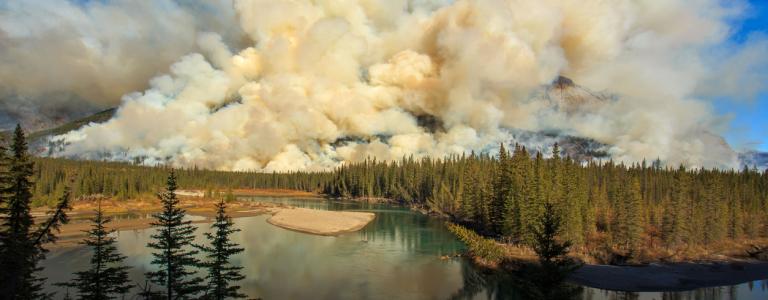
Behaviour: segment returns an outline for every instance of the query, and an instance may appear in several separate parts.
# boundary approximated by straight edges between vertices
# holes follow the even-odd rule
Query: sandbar
[[[328,236],[335,236],[343,233],[352,232],[362,229],[375,218],[375,214],[366,212],[330,211],[300,208],[282,208],[276,210],[274,214],[267,220],[268,223],[282,228],[305,233]]]

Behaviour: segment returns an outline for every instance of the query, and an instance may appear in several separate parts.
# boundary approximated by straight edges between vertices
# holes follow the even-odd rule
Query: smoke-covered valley
[[[109,92],[139,90],[123,95],[111,119],[47,136],[36,145],[39,152],[56,156],[166,163],[226,170],[318,170],[368,158],[391,160],[407,156],[438,156],[495,150],[500,142],[518,143],[547,152],[555,141],[564,142],[569,155],[633,162],[645,159],[699,167],[736,168],[749,160],[747,151],[740,155],[719,136],[727,129],[727,117],[716,115],[705,98],[723,95],[749,97],[762,90],[763,68],[753,68],[765,60],[754,54],[768,49],[765,39],[756,36],[739,47],[723,47],[731,31],[729,21],[743,13],[741,2],[726,4],[714,0],[554,1],[543,0],[419,1],[294,1],[238,0],[219,7],[226,22],[194,21],[183,33],[188,44],[162,55],[184,52],[168,67],[149,80],[146,72],[125,72],[149,82],[143,92],[138,78]],[[125,59],[126,52],[117,52],[112,67],[139,68],[143,61]],[[169,20],[157,40],[176,41],[175,22]],[[106,67],[87,74],[102,87],[109,86],[96,75],[115,71]],[[85,98],[109,98],[106,92],[94,97],[77,89],[72,93]],[[162,69],[165,62],[152,62],[147,69]],[[0,59],[8,60],[10,51],[2,51]],[[7,89],[18,91],[26,82]],[[0,25],[7,36],[8,24]],[[107,100],[100,107],[112,107]]]

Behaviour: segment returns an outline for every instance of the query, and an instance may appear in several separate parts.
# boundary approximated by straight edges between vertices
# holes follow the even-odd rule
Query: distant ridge
[[[58,126],[33,132],[27,135],[28,141],[31,144],[37,143],[42,139],[48,137],[63,134],[80,128],[91,123],[102,123],[107,121],[112,118],[117,110],[117,108],[110,108],[79,119],[74,120]],[[12,130],[5,131],[0,131],[0,137],[7,138],[11,137]]]
[[[75,130],[79,129],[82,127],[91,123],[104,123],[113,117],[117,109],[118,108],[111,108],[106,110],[101,111],[89,116],[71,121],[60,126],[42,130],[29,134],[29,140],[33,142],[45,137],[59,135]]]

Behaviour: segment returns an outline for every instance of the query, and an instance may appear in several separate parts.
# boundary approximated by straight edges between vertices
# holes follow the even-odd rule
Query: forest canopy
[[[214,171],[191,168],[177,170],[179,186],[185,189],[215,190],[229,188],[276,188],[319,192],[334,197],[382,197],[451,217],[487,236],[493,236],[515,243],[528,243],[531,239],[528,228],[541,213],[546,203],[552,203],[564,221],[563,236],[578,246],[588,244],[595,239],[620,249],[631,251],[649,242],[670,246],[685,244],[704,245],[724,239],[756,238],[768,235],[768,171],[761,172],[756,169],[730,170],[662,167],[659,163],[638,163],[627,165],[610,161],[577,161],[560,155],[558,149],[547,159],[540,153],[530,153],[522,146],[514,146],[510,152],[502,146],[498,156],[482,154],[416,159],[407,157],[397,161],[385,162],[373,160],[347,164],[327,172],[303,172],[271,173]],[[69,180],[73,180],[72,192],[75,198],[97,195],[127,200],[141,195],[161,191],[169,168],[141,166],[127,163],[84,161],[45,158],[36,158],[35,163],[35,205],[52,205]]]

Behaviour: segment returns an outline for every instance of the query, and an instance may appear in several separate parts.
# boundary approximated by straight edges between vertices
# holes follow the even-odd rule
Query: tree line
[[[153,196],[165,187],[167,175],[171,168],[163,165],[153,166],[146,166],[122,162],[90,161],[82,161],[58,158],[32,158],[36,167],[31,178],[35,183],[33,193],[33,206],[50,206],[55,205],[57,197],[67,186],[71,186],[71,191],[74,198],[97,196],[125,200],[143,196]],[[179,186],[204,190],[209,192],[219,190],[223,193],[226,189],[239,188],[267,188],[305,190],[315,190],[322,186],[329,179],[325,174],[304,172],[268,173],[207,170],[193,167],[191,168],[175,168]]]
[[[327,175],[334,179],[319,183],[326,194],[343,197],[386,197],[449,216],[458,222],[468,225],[484,235],[512,243],[532,245],[534,237],[530,229],[541,216],[547,204],[552,204],[557,215],[563,220],[562,237],[582,249],[608,248],[627,254],[637,253],[642,247],[653,246],[672,248],[684,246],[708,246],[719,241],[766,237],[768,233],[768,171],[746,168],[742,170],[690,169],[683,167],[662,167],[659,161],[650,164],[643,162],[626,165],[622,163],[593,161],[581,162],[562,156],[556,144],[549,158],[545,158],[541,152],[531,153],[518,144],[510,152],[501,144],[498,156],[472,154],[442,158],[404,159],[394,162],[380,162],[373,160],[344,165]]]
[[[77,299],[116,299],[140,287],[139,295],[146,299],[217,299],[244,298],[237,283],[245,278],[240,272],[242,267],[231,264],[231,257],[245,250],[231,240],[231,235],[238,232],[226,211],[226,203],[223,199],[216,204],[216,215],[209,232],[204,233],[208,244],[194,244],[195,227],[185,218],[186,212],[179,207],[179,201],[176,195],[177,179],[174,170],[170,169],[167,174],[164,191],[159,195],[163,210],[153,215],[155,220],[150,224],[157,230],[146,247],[154,249],[152,263],[156,270],[145,274],[149,282],[144,285],[130,283],[128,276],[129,267],[124,264],[125,255],[120,254],[110,233],[114,231],[106,228],[111,219],[104,214],[99,204],[86,238],[82,243],[91,249],[90,268],[75,273],[72,281],[55,284],[69,288],[73,288]],[[0,293],[3,299],[51,299],[54,294],[44,292],[43,285],[47,279],[40,276],[40,262],[45,259],[46,246],[55,242],[59,227],[69,221],[67,214],[72,196],[71,181],[63,187],[58,201],[43,222],[37,224],[31,213],[35,173],[42,173],[29,154],[24,131],[17,125],[9,148],[0,140],[0,271]],[[206,270],[207,275],[203,278],[198,276],[198,269]],[[68,288],[64,299],[72,299]]]
[[[509,150],[502,144],[497,155],[471,153],[440,158],[420,158],[406,157],[396,161],[377,161],[372,159],[346,164],[327,172],[289,172],[285,173],[227,172],[189,168],[177,170],[180,185],[204,190],[242,188],[278,188],[320,192],[333,197],[382,197],[448,216],[486,236],[507,242],[528,245],[532,242],[530,226],[542,213],[545,203],[552,203],[563,222],[563,237],[574,243],[574,249],[586,250],[599,248],[627,254],[635,254],[644,244],[653,247],[709,246],[719,241],[761,238],[768,236],[768,171],[746,168],[740,170],[688,169],[682,166],[663,166],[659,161],[628,164],[605,161],[578,161],[561,155],[557,147],[545,157],[542,152],[530,152],[523,146],[515,145]],[[114,162],[73,161],[64,159],[38,158],[33,178],[35,182],[35,204],[54,206],[69,177],[73,178],[72,193],[74,197],[93,195],[128,199],[145,194],[153,194],[162,188],[167,166],[152,167]]]

